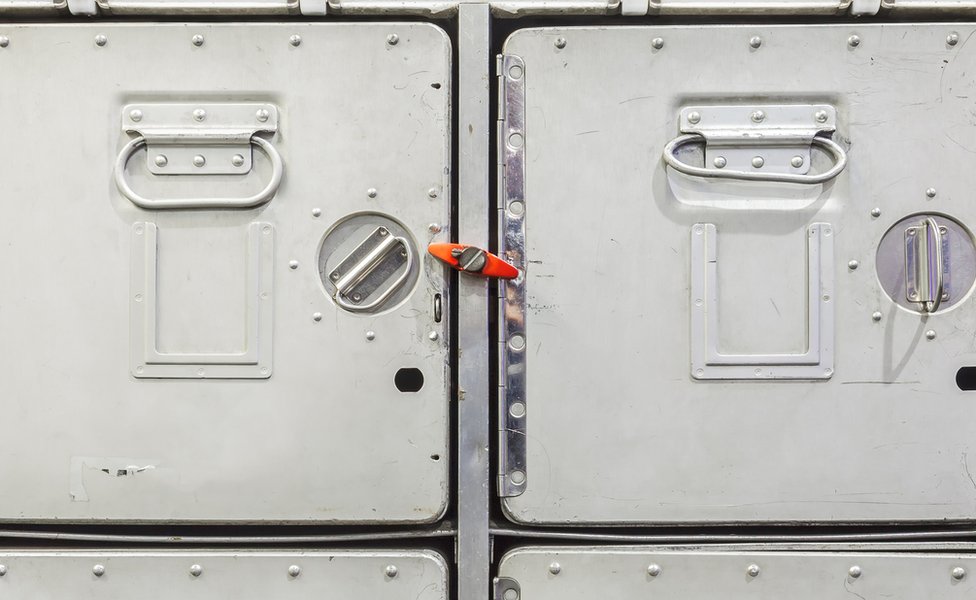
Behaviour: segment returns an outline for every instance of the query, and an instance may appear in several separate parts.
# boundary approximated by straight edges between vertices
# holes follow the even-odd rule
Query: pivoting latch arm
[[[436,243],[428,246],[428,252],[433,256],[456,270],[467,273],[487,277],[505,279],[514,279],[518,277],[519,273],[518,269],[495,255],[477,247],[460,244],[448,243]]]

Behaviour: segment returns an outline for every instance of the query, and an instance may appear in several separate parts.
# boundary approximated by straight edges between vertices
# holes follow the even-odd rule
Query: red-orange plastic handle
[[[464,244],[444,243],[436,243],[428,245],[428,253],[457,270],[487,277],[506,279],[515,279],[519,273],[518,269],[490,252],[484,251],[486,261],[484,266],[479,272],[466,271],[462,268],[456,255],[470,247]]]

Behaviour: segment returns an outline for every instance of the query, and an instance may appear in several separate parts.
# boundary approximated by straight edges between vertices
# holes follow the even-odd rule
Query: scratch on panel
[[[107,457],[76,457],[71,458],[69,485],[69,494],[73,502],[88,502],[89,498],[84,484],[85,470],[101,473],[110,477],[119,478],[128,478],[133,477],[140,473],[156,469],[162,461],[151,459],[121,458]]]

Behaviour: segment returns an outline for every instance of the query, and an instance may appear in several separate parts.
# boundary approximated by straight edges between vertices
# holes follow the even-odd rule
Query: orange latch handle
[[[519,273],[518,269],[492,253],[468,245],[451,243],[435,243],[428,246],[428,251],[431,255],[455,269],[460,271],[492,278],[511,279],[517,278]],[[484,256],[483,264],[479,269],[466,268],[460,264],[460,257],[464,251],[472,247]]]

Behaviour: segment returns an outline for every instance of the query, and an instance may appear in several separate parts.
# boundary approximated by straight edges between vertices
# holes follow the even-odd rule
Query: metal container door
[[[976,134],[969,97],[976,91],[976,46],[967,44],[973,25],[947,24],[565,28],[520,30],[508,39],[501,62],[502,249],[524,276],[503,286],[500,491],[507,514],[518,522],[556,524],[792,522],[871,522],[968,520],[976,514],[972,456],[976,423],[973,411],[976,313],[970,300],[976,269],[973,151]]]
[[[4,201],[0,361],[4,365],[0,406],[9,419],[1,468],[0,521],[125,521],[399,523],[435,521],[447,507],[448,396],[447,281],[422,251],[431,240],[448,236],[451,44],[441,28],[417,23],[84,24],[4,25],[0,67],[5,74],[0,100],[6,142],[0,149]]]

